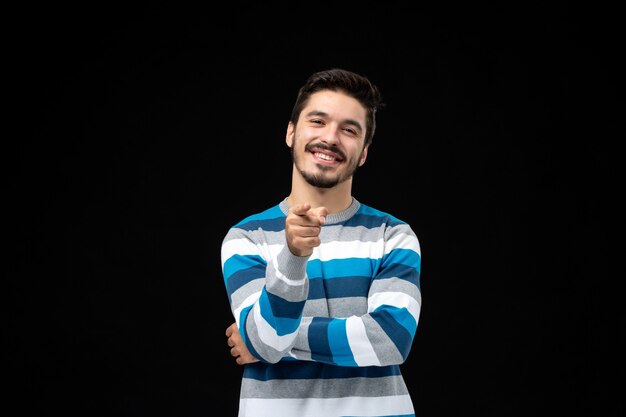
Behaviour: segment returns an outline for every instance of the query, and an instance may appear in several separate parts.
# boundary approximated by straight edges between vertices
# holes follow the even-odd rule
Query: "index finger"
[[[299,204],[295,205],[289,209],[292,213],[300,216],[305,215],[306,215],[308,211],[311,207],[310,203],[301,203],[303,204]]]
[[[228,337],[230,337],[232,334],[234,330],[233,331],[233,326],[237,324],[235,323],[234,323],[227,327],[225,334]]]
[[[328,210],[325,206],[321,206],[319,207],[311,210],[311,214],[313,214],[318,217],[319,220],[321,224],[325,224],[326,215],[328,214]]]

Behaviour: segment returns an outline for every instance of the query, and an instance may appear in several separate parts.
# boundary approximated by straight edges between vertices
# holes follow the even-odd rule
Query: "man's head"
[[[376,129],[376,113],[378,109],[383,107],[382,97],[377,87],[370,82],[368,78],[353,72],[341,69],[331,69],[312,74],[298,92],[297,98],[290,117],[290,122],[296,125],[301,112],[306,105],[311,95],[316,92],[323,90],[340,91],[357,100],[366,110],[366,123],[365,140],[364,145],[368,147],[371,143]]]
[[[376,111],[381,105],[381,97],[377,89],[363,76],[344,70],[334,69],[313,74],[300,90],[287,130],[286,141],[292,152],[295,169],[308,184],[320,188],[332,188],[351,179],[356,169],[365,162],[375,129],[375,119]]]

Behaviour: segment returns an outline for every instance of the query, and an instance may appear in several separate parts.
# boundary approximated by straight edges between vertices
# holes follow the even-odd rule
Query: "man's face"
[[[364,141],[366,125],[366,109],[355,99],[341,92],[324,90],[313,94],[300,114],[296,128],[290,124],[287,136],[287,144],[291,147],[293,160],[297,170],[310,185],[321,188],[331,188],[338,184],[351,178],[358,167],[364,163],[367,155],[367,148],[364,148]]]

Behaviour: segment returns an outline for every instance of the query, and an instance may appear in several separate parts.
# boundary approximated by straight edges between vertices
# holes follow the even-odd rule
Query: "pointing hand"
[[[286,238],[289,249],[295,256],[310,256],[314,248],[320,245],[321,242],[319,236],[321,230],[321,226],[325,223],[325,218],[329,211],[324,207],[311,208],[310,203],[304,203],[291,207],[286,219],[285,228]]]

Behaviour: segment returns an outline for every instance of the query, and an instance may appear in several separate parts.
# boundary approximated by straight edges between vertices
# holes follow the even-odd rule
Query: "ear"
[[[287,128],[285,141],[286,139],[286,143],[290,149],[293,145],[295,133],[295,128],[294,124],[290,121]]]
[[[364,164],[367,158],[369,146],[368,144],[363,150],[360,157],[359,164],[357,165],[361,166]]]

